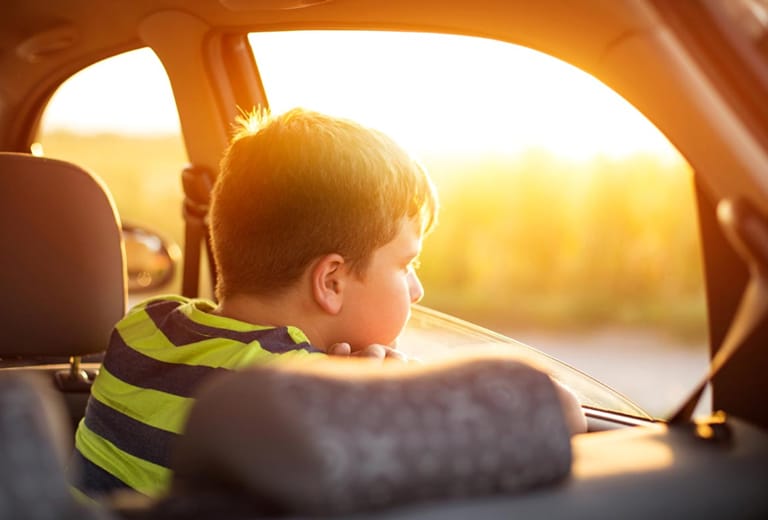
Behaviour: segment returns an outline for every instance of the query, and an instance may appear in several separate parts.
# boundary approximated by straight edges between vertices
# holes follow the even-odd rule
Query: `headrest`
[[[0,153],[0,243],[3,251],[0,257],[0,293],[5,302],[0,317],[3,340],[0,344],[0,356],[65,356],[95,353],[105,349],[113,326],[125,311],[124,251],[119,221],[113,202],[104,185],[91,174],[68,162],[22,154]]]
[[[252,512],[319,515],[355,512],[431,499],[510,493],[561,479],[569,473],[571,462],[570,436],[553,383],[546,374],[511,359],[478,359],[431,366],[396,365],[372,366],[370,361],[331,358],[321,361],[261,366],[213,379],[201,391],[173,457],[174,480],[169,500],[210,496],[210,490],[226,490],[228,503],[246,503]]]

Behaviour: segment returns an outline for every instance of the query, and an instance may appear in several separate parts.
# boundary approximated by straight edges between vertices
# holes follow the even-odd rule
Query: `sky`
[[[297,105],[351,118],[382,130],[416,153],[466,152],[471,153],[508,153],[534,146],[547,148],[563,156],[578,159],[601,154],[618,157],[638,152],[650,152],[666,158],[676,157],[676,152],[658,130],[625,100],[588,74],[561,61],[523,47],[477,38],[399,33],[357,33],[351,42],[350,34],[318,31],[252,34],[251,41],[273,112],[281,112]],[[158,134],[178,132],[178,119],[173,106],[171,89],[159,60],[149,49],[142,49],[98,64],[67,81],[52,100],[43,122],[44,131],[64,129],[87,133],[108,132],[135,134]]]

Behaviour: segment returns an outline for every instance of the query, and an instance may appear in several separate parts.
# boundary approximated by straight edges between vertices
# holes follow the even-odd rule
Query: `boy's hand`
[[[402,362],[408,362],[408,358],[401,352],[392,347],[378,344],[373,344],[357,351],[352,351],[351,346],[347,343],[338,343],[331,345],[327,352],[330,355],[346,357],[359,357],[372,359],[381,361],[388,360],[394,360]]]

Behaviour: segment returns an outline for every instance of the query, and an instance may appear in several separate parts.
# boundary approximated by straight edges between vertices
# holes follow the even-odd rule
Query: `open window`
[[[159,60],[149,49],[140,49],[109,58],[84,69],[63,83],[52,97],[44,113],[37,141],[31,146],[34,154],[71,161],[92,171],[104,180],[114,198],[123,224],[126,247],[130,298],[132,302],[147,296],[147,291],[179,292],[180,272],[174,267],[180,258],[179,248],[183,235],[182,201],[179,174],[187,162],[175,103],[168,78]]]
[[[272,111],[280,112],[298,105],[354,119],[392,135],[426,165],[438,187],[442,206],[439,225],[426,240],[420,275],[427,291],[423,305],[461,318],[536,347],[620,391],[657,418],[667,415],[704,374],[707,364],[707,324],[691,167],[647,119],[610,89],[586,73],[542,53],[503,42],[459,36],[396,32],[316,31],[253,33],[249,38]],[[113,193],[124,222],[157,230],[176,243],[183,241],[182,199],[179,175],[186,162],[175,104],[166,74],[152,51],[141,49],[100,62],[66,81],[50,100],[36,147],[46,155],[75,161],[101,175]],[[402,348],[422,347],[415,353],[423,357],[441,356],[449,347],[429,350],[406,338]],[[180,277],[162,291],[180,292]],[[475,341],[448,342],[455,348],[475,346]],[[408,332],[424,333],[415,319]]]
[[[438,227],[426,241],[419,272],[427,292],[422,304],[500,332],[563,360],[630,397],[657,418],[667,416],[704,374],[707,366],[707,324],[691,167],[653,125],[621,97],[588,74],[542,53],[502,42],[449,35],[317,31],[250,34],[250,40],[272,110],[279,112],[298,105],[355,119],[386,132],[410,149],[427,167],[437,185],[442,207]],[[443,352],[424,351],[422,335],[418,354],[426,357]]]

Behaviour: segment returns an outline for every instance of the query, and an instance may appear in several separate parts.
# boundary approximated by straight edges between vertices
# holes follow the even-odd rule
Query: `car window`
[[[391,134],[426,165],[438,187],[442,208],[437,229],[426,239],[420,275],[427,291],[423,304],[477,324],[530,345],[573,366],[621,392],[655,416],[664,417],[703,376],[706,365],[706,317],[690,166],[647,119],[609,88],[582,71],[546,55],[518,46],[479,38],[405,33],[328,31],[251,34],[250,40],[272,110],[279,112],[298,105],[358,120]],[[171,89],[162,66],[151,51],[144,49],[109,58],[77,74],[58,89],[45,111],[34,152],[71,160],[98,173],[110,187],[124,222],[153,228],[180,244],[183,236],[182,203],[179,174],[186,161]],[[441,349],[439,340],[409,346],[406,339],[425,337],[415,321],[403,343],[423,357],[440,356],[454,347]],[[179,277],[162,292],[179,292]]]
[[[182,202],[183,196],[180,186],[180,172],[187,162],[174,100],[168,77],[156,56],[149,49],[140,49],[101,61],[81,71],[63,83],[53,95],[44,111],[37,140],[32,146],[33,153],[71,161],[90,170],[104,180],[113,195],[123,223],[130,226],[147,227],[173,244],[181,244],[183,235]],[[160,292],[180,291],[180,277],[178,271],[172,283],[163,287]],[[132,296],[132,300],[145,297],[146,293]]]
[[[707,336],[704,295],[690,166],[660,132],[624,99],[591,76],[552,57],[518,46],[484,39],[443,35],[317,31],[251,34],[250,40],[272,110],[279,112],[298,105],[355,119],[387,132],[413,152],[428,168],[440,192],[442,208],[437,229],[426,239],[419,272],[427,293],[422,304],[476,323],[529,344],[572,365],[625,394],[657,418],[670,412],[705,373]]]

